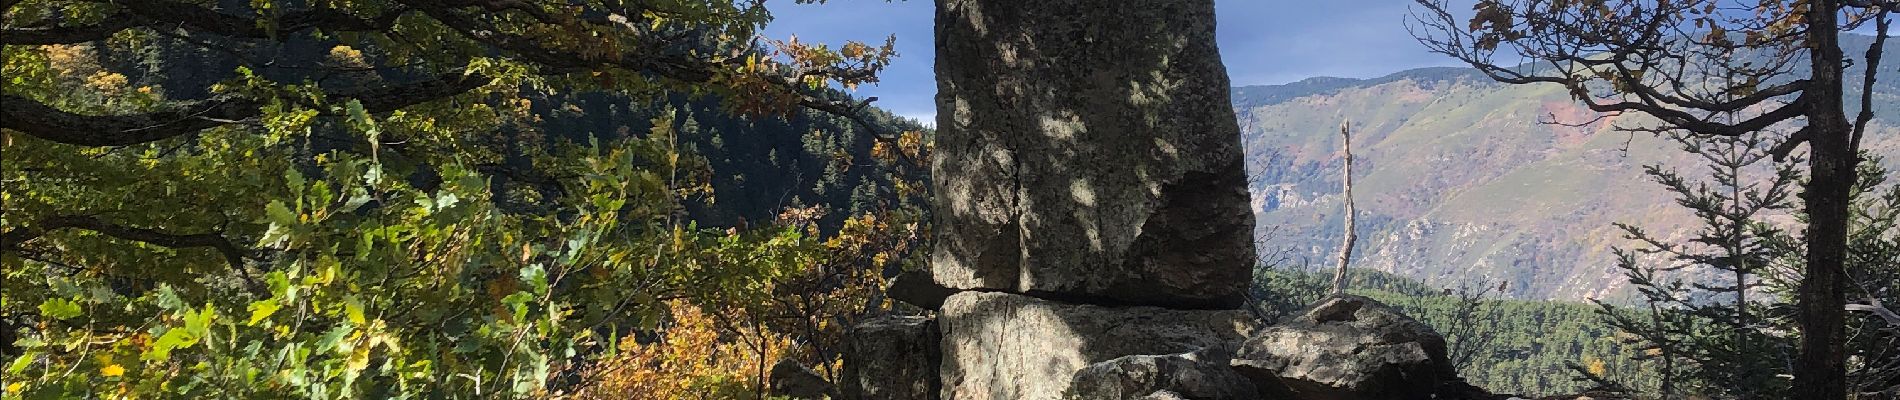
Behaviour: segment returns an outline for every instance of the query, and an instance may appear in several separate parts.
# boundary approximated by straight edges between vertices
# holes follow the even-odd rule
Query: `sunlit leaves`
[[[52,318],[62,320],[74,318],[80,316],[83,310],[78,304],[70,300],[59,298],[52,298],[43,302],[38,306],[40,314]]]
[[[148,361],[164,361],[169,359],[173,350],[192,347],[211,334],[211,323],[217,316],[216,310],[207,304],[202,310],[186,309],[174,315],[183,324],[164,328],[152,345],[141,357]]]

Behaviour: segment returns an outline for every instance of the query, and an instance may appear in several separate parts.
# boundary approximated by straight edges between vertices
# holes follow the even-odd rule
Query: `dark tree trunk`
[[[1845,399],[1844,332],[1844,263],[1846,252],[1846,229],[1849,217],[1848,202],[1855,175],[1856,154],[1850,139],[1850,129],[1843,107],[1843,53],[1838,44],[1837,12],[1841,8],[1837,0],[1814,0],[1807,16],[1812,68],[1811,86],[1804,94],[1809,101],[1806,117],[1811,136],[1810,180],[1803,195],[1810,219],[1806,232],[1807,248],[1807,269],[1798,289],[1799,314],[1797,319],[1801,334],[1798,356],[1793,367],[1793,392],[1810,399]]]

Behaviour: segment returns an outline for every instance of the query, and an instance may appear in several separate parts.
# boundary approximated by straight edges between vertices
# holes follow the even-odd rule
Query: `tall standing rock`
[[[1213,0],[937,0],[936,37],[938,128],[932,163],[937,242],[930,259],[932,281],[959,292],[944,298],[940,316],[942,398],[963,400],[1059,398],[1081,368],[1131,355],[1179,353],[1237,342],[1252,329],[1250,316],[1238,310],[1253,267],[1252,227],[1236,122],[1230,104],[1227,80],[1215,46]]]
[[[930,259],[933,279],[952,289],[978,289],[1105,304],[1151,305],[1184,308],[1233,308],[1240,304],[1255,258],[1237,124],[1230,103],[1228,82],[1215,45],[1213,0],[937,0],[936,53],[938,129],[931,174],[936,181],[937,244]]]

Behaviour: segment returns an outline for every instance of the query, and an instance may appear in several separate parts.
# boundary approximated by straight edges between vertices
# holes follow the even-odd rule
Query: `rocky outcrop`
[[[1251,379],[1262,390],[1275,396],[1303,400],[1390,400],[1431,399],[1442,392],[1447,397],[1469,398],[1468,388],[1447,360],[1445,341],[1429,327],[1375,300],[1349,295],[1328,298],[1280,324],[1263,329],[1242,345],[1231,362],[1234,369]]]
[[[943,398],[963,400],[1056,399],[1066,389],[1075,373],[1091,364],[1131,355],[1180,353],[1242,341],[1255,327],[1249,314],[1238,310],[1179,310],[1151,307],[1112,307],[1066,303],[1007,293],[963,292],[949,297],[940,316],[943,339]]]
[[[932,162],[937,243],[929,260],[935,281],[954,289],[1003,291],[1100,304],[1154,305],[1181,308],[1237,308],[1253,267],[1252,226],[1235,118],[1229,102],[1229,84],[1214,43],[1213,0],[1038,0],[941,0],[937,2],[936,41],[938,127]]]
[[[939,373],[941,336],[934,318],[915,316],[880,316],[861,321],[847,339],[846,350],[843,355],[842,389],[845,399],[883,400],[938,400],[941,385]]]
[[[940,304],[942,397],[954,399],[1055,399],[1067,388],[1079,369],[1125,356],[1171,354],[1237,342],[1253,329],[1249,315],[1239,310],[1253,268],[1252,224],[1236,124],[1228,96],[1228,80],[1214,44],[1213,0],[938,0],[935,20],[938,126],[932,160],[934,236],[929,280],[899,279],[891,296],[927,309]],[[1157,388],[1142,396],[1196,396],[1179,388]],[[1176,368],[1187,364],[1140,364],[1142,359],[1129,359],[1126,368]],[[944,297],[936,285],[957,293]]]
[[[768,384],[769,392],[776,396],[781,396],[797,399],[824,399],[830,397],[834,398],[838,396],[837,388],[814,371],[790,359],[784,359],[775,364],[771,370]]]
[[[1126,356],[1094,364],[1075,373],[1065,396],[1072,399],[1120,400],[1125,399],[1177,398],[1209,400],[1250,400],[1259,398],[1260,393],[1254,385],[1229,367],[1229,349],[1209,348],[1193,352],[1167,355],[1138,355]]]

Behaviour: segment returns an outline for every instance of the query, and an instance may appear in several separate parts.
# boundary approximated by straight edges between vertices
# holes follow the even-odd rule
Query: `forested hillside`
[[[1613,223],[1633,221],[1666,237],[1683,236],[1692,216],[1672,203],[1661,187],[1643,177],[1642,166],[1661,161],[1684,166],[1692,160],[1673,143],[1646,133],[1616,132],[1615,124],[1642,125],[1634,116],[1595,120],[1596,115],[1576,103],[1557,85],[1500,85],[1465,68],[1425,68],[1374,79],[1315,78],[1284,85],[1236,88],[1233,97],[1241,121],[1256,214],[1262,234],[1262,252],[1287,251],[1316,263],[1333,256],[1341,236],[1339,124],[1353,121],[1361,243],[1353,265],[1415,278],[1437,286],[1452,286],[1481,280],[1510,283],[1507,294],[1520,298],[1577,300],[1623,296],[1624,281],[1615,273],[1611,247],[1628,244]],[[1876,87],[1875,119],[1864,147],[1887,156],[1889,170],[1900,151],[1900,129],[1892,122],[1900,118],[1900,83],[1883,78]],[[1843,47],[1864,49],[1871,37],[1845,35]],[[1850,67],[1848,79],[1858,81],[1860,72]],[[1887,52],[1900,51],[1891,41]]]
[[[706,226],[731,227],[771,221],[782,210],[809,207],[822,208],[821,224],[832,231],[849,215],[898,206],[892,178],[912,179],[912,186],[925,182],[923,170],[901,170],[872,162],[872,151],[880,134],[893,136],[911,132],[914,140],[926,130],[915,121],[904,120],[874,107],[866,110],[873,127],[869,128],[837,116],[803,109],[785,118],[739,116],[720,106],[720,98],[671,94],[653,102],[627,96],[594,95],[553,97],[551,102],[536,103],[536,113],[545,117],[545,131],[559,133],[552,140],[586,141],[597,132],[644,132],[650,130],[656,118],[671,113],[671,126],[688,145],[690,154],[704,158],[709,171],[710,192],[686,205],[693,219]],[[902,206],[921,207],[919,194],[913,193]]]

